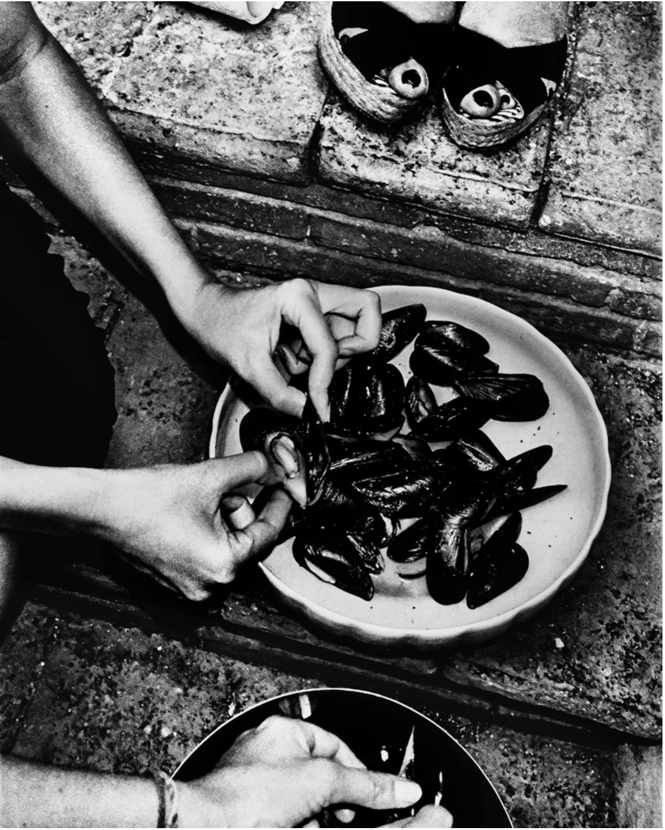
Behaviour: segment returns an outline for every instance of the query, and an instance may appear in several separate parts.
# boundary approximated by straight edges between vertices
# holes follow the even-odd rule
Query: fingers
[[[238,489],[245,485],[256,482],[266,476],[269,466],[267,460],[263,454],[257,451],[253,451],[229,456],[219,459],[213,459],[206,463],[208,473],[215,477],[220,493],[220,497],[230,491]]]
[[[243,495],[231,493],[223,497],[222,502],[222,509],[224,513],[224,518],[227,524],[235,530],[243,530],[255,520],[255,514],[248,500]]]
[[[373,772],[351,768],[337,764],[333,770],[329,803],[335,804],[346,803],[376,809],[393,809],[411,806],[422,797],[421,787],[414,781],[383,773]]]
[[[255,521],[241,529],[237,529],[229,535],[229,541],[232,547],[236,564],[238,565],[248,560],[263,550],[273,546],[285,523],[293,503],[289,495],[277,487]]]
[[[365,769],[365,766],[345,743],[335,735],[313,724],[300,721],[293,721],[301,730],[307,742],[307,746],[312,757],[329,759],[350,768]]]
[[[312,284],[317,293],[323,313],[333,313],[355,321],[354,332],[346,331],[341,338],[336,337],[340,354],[345,356],[371,350],[378,345],[381,328],[381,302],[379,297],[374,291],[353,289],[343,286],[314,282]]]
[[[245,379],[258,390],[268,403],[277,410],[296,417],[300,417],[305,401],[304,393],[288,384],[275,365],[270,357],[263,358],[257,357],[253,363],[253,370],[251,374],[246,374]]]

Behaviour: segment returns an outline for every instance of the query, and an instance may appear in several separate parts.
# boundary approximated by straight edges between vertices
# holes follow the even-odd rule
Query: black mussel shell
[[[380,363],[375,365],[362,360],[357,360],[350,363],[334,375],[329,391],[331,410],[331,419],[328,428],[329,433],[345,436],[364,437],[398,431],[404,420],[404,380],[399,370],[394,365]]]
[[[458,525],[438,521],[434,526],[427,543],[426,584],[430,595],[437,603],[445,605],[456,604],[464,598],[466,591],[466,582],[465,571],[468,558],[468,530]]]
[[[493,477],[479,474],[456,478],[442,494],[437,503],[437,510],[443,520],[461,526],[470,526],[480,524],[489,513],[497,498],[496,486]]]
[[[436,400],[433,392],[428,384],[413,374],[406,384],[405,393],[405,404],[407,419],[412,430],[426,417],[434,412],[437,406]]]
[[[375,592],[371,577],[356,548],[343,533],[328,527],[321,527],[315,531],[308,527],[308,532],[298,533],[293,542],[293,554],[297,563],[311,572],[318,578],[365,600],[370,600]]]
[[[439,349],[450,349],[469,350],[481,355],[486,354],[490,348],[489,342],[480,334],[460,324],[449,321],[432,320],[427,322],[415,345],[429,345]]]
[[[392,538],[388,545],[386,553],[388,557],[395,562],[404,563],[415,561],[425,557],[427,552],[427,542],[431,533],[431,518],[426,515]]]
[[[505,462],[505,458],[487,435],[478,429],[467,431],[447,447],[435,453],[437,461],[455,469],[470,470],[477,472],[488,472],[497,468]]]
[[[500,494],[488,514],[488,518],[500,516],[515,511],[521,511],[552,498],[567,489],[567,485],[549,485],[541,487],[535,488],[524,491],[515,491],[509,494]]]
[[[508,421],[526,421],[535,420],[543,416],[549,408],[549,399],[540,380],[532,374],[497,374],[492,376],[482,375],[473,375],[456,378],[453,384],[454,389],[461,395],[486,403],[490,410],[493,419]]]
[[[424,515],[433,501],[439,497],[445,484],[437,473],[418,469],[410,469],[387,475],[377,479],[370,479],[354,482],[353,487],[384,514],[391,517],[416,518]]]
[[[429,445],[425,440],[414,435],[408,435],[398,434],[393,437],[391,443],[399,445],[406,451],[415,464],[420,465],[427,464],[433,456],[433,452]]]
[[[497,479],[504,493],[508,495],[519,490],[528,490],[535,486],[538,473],[551,458],[553,453],[553,448],[549,445],[542,445],[515,456],[503,463],[497,471]]]
[[[458,397],[439,406],[433,413],[422,420],[413,428],[414,434],[428,441],[436,442],[454,440],[458,438],[468,430],[478,428],[485,424],[490,419],[490,413],[487,406],[474,400],[461,397]]]
[[[483,605],[504,593],[518,583],[525,575],[529,566],[529,558],[527,552],[517,542],[510,545],[495,545],[488,554],[481,550],[472,563],[467,582],[468,590],[466,601],[469,608],[474,609]],[[491,544],[491,538],[485,547]]]
[[[302,439],[302,449],[305,457],[306,465],[307,505],[314,504],[321,493],[330,465],[330,459],[325,431],[311,399],[308,397],[304,406],[301,419]]]
[[[382,328],[378,346],[369,354],[373,361],[380,360],[385,362],[389,361],[402,351],[421,331],[426,319],[426,307],[422,304],[412,304],[384,313],[382,319]]]
[[[378,509],[364,498],[346,482],[340,482],[333,474],[326,482],[320,498],[316,505],[307,511],[307,516],[311,516],[313,522],[324,525],[342,527],[377,545],[385,544],[388,537],[388,529],[385,521]]]
[[[498,365],[482,355],[472,352],[459,349],[441,349],[428,345],[417,344],[410,357],[410,367],[414,375],[427,382],[435,385],[444,386],[452,385],[457,378],[468,375],[477,375],[494,374],[498,372]]]

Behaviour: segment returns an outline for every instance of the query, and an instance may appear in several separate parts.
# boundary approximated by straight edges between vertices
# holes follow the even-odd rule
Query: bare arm
[[[380,327],[380,304],[375,293],[298,279],[250,291],[222,287],[196,262],[128,154],[106,114],[73,62],[40,22],[29,3],[0,3],[0,137],[28,160],[94,224],[139,270],[159,281],[172,308],[186,329],[209,353],[249,381],[275,407],[298,415],[305,400],[302,392],[288,386],[273,362],[283,321],[298,328],[313,359],[309,380],[309,391],[321,417],[328,418],[327,391],[338,357],[365,351],[377,345]],[[331,314],[351,324],[340,329],[327,324],[325,314]]]
[[[156,827],[158,811],[158,799],[156,787],[150,779],[61,769],[14,758],[0,756],[0,826],[8,827]]]

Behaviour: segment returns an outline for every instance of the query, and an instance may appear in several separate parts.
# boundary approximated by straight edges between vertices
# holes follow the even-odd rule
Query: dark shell
[[[378,345],[370,354],[371,359],[375,361],[380,360],[385,362],[389,361],[402,351],[421,331],[426,319],[426,307],[422,304],[412,304],[384,313],[382,319],[382,328]]]
[[[306,516],[314,523],[336,527],[342,527],[377,545],[382,545],[387,541],[388,531],[386,524],[379,510],[348,484],[340,481],[333,474],[326,482],[320,498],[316,505],[308,510]]]
[[[428,345],[440,349],[449,349],[468,350],[484,356],[489,350],[491,345],[482,335],[460,324],[449,321],[428,321],[415,345]]]
[[[377,477],[395,471],[414,466],[413,458],[406,449],[398,443],[391,441],[363,441],[358,443],[359,448],[350,455],[332,462],[331,470],[339,480],[353,481],[365,478]]]
[[[372,364],[365,361],[353,361],[335,374],[329,392],[331,411],[331,420],[327,430],[331,433],[359,437],[368,437],[393,431],[398,431],[404,421],[404,380],[398,368],[391,364]]]
[[[454,440],[458,438],[470,429],[479,428],[489,420],[490,414],[486,406],[476,401],[460,397],[440,405],[433,413],[422,420],[413,428],[414,434],[427,440],[436,442]]]
[[[426,515],[395,536],[390,542],[386,551],[388,558],[396,562],[403,563],[415,561],[425,557],[427,550],[427,541],[431,533],[431,519]]]
[[[442,521],[462,526],[471,526],[481,523],[489,513],[497,497],[496,485],[492,477],[477,475],[459,479],[455,481],[446,489],[437,503],[437,509]]]
[[[470,375],[455,379],[453,387],[461,395],[485,403],[490,409],[492,419],[508,421],[526,421],[535,420],[543,416],[549,408],[549,400],[542,383],[537,377],[527,374],[497,374],[492,376],[482,375]]]
[[[406,384],[405,393],[405,404],[407,420],[412,430],[426,417],[434,412],[437,407],[435,396],[428,384],[424,381],[413,374]]]
[[[414,463],[421,466],[428,463],[432,457],[433,452],[429,445],[425,440],[413,435],[405,435],[399,434],[393,437],[391,443],[399,445],[406,451]]]
[[[266,407],[258,407],[251,410],[242,419],[239,429],[239,437],[243,451],[258,450],[263,452],[275,471],[283,477],[283,486],[301,503],[314,504],[320,493],[328,471],[330,461],[324,429],[313,405],[308,397],[304,407],[301,419],[291,418]],[[285,459],[292,460],[295,470],[285,468]],[[300,490],[304,490],[305,498],[301,498]]]
[[[536,488],[525,491],[517,491],[507,495],[501,494],[488,513],[488,518],[499,516],[516,511],[521,511],[552,498],[567,489],[567,485],[550,485]]]
[[[472,352],[459,349],[439,349],[432,346],[417,344],[410,357],[410,367],[414,375],[427,382],[435,385],[444,386],[452,385],[456,378],[468,375],[477,375],[494,374],[498,372],[498,365],[482,355]]]
[[[468,532],[466,528],[443,522],[435,526],[429,538],[426,565],[426,584],[431,597],[439,604],[447,605],[459,603],[466,593],[466,581],[465,572],[468,555]]]
[[[495,469],[505,463],[505,458],[487,435],[478,429],[467,431],[455,441],[445,448],[436,452],[437,461],[455,469],[468,470],[479,472],[488,472]]]
[[[529,566],[529,557],[523,547],[515,542],[513,545],[493,548],[492,552],[488,554],[480,553],[472,565],[468,578],[468,591],[466,599],[467,605],[470,609],[475,609],[494,599],[516,585],[525,575]]]
[[[390,517],[415,518],[423,516],[432,502],[440,496],[443,485],[441,477],[433,472],[414,469],[398,472],[376,479],[370,479],[354,482],[353,487],[382,512]]]
[[[315,530],[309,528],[307,533],[298,533],[293,542],[293,554],[297,563],[308,570],[320,579],[363,599],[370,600],[374,593],[374,587],[368,570],[360,557],[356,548],[344,534],[336,532],[333,528],[326,527]]]

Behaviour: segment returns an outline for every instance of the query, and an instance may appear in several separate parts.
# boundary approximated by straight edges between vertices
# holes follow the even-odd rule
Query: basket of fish
[[[300,420],[283,416],[229,387],[219,400],[213,423],[211,456],[256,449],[264,452],[295,502],[279,544],[261,566],[281,599],[322,625],[366,641],[428,648],[482,640],[537,612],[569,581],[581,565],[604,519],[610,475],[605,427],[589,387],[558,347],[521,319],[484,301],[435,288],[395,286],[381,288],[383,323],[380,343],[372,353],[355,357],[335,373],[330,389],[331,420],[323,426],[309,401]]]
[[[423,792],[421,800],[412,807],[396,811],[357,808],[343,823],[331,808],[316,817],[316,827],[377,827],[408,819],[425,805],[440,805],[451,814],[454,827],[512,827],[508,813],[492,783],[467,750],[448,732],[428,717],[406,705],[379,694],[342,688],[322,688],[287,693],[262,702],[236,715],[213,731],[187,756],[174,773],[175,780],[190,781],[204,776],[217,766],[239,736],[273,716],[297,718],[327,730],[342,739],[368,769],[398,775],[418,782]]]

